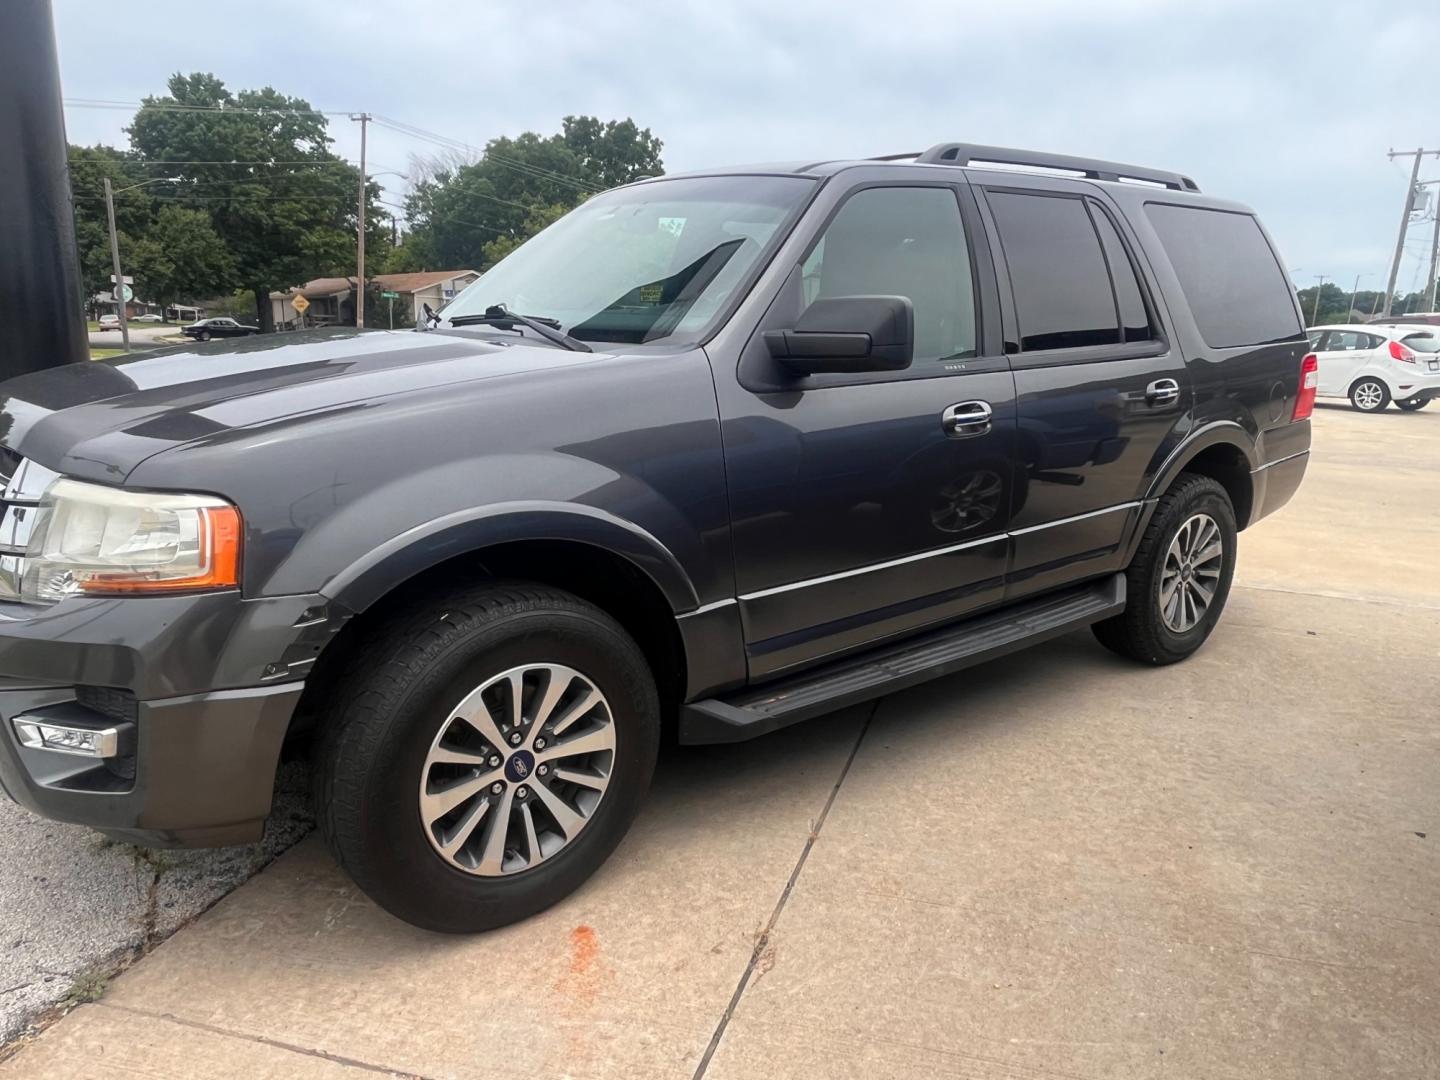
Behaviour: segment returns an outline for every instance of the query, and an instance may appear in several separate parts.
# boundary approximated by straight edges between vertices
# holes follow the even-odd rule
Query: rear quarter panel
[[[1197,435],[1226,428],[1234,432],[1233,440],[1250,458],[1256,468],[1309,448],[1309,423],[1290,423],[1298,391],[1301,362],[1308,350],[1300,308],[1291,289],[1287,292],[1295,323],[1294,336],[1282,341],[1220,349],[1207,343],[1198,326],[1166,250],[1146,212],[1147,201],[1251,214],[1248,206],[1189,193],[1107,184],[1107,193],[1119,204],[1139,240],[1160,287],[1169,320],[1184,356],[1192,393],[1192,409],[1180,432],[1181,454]],[[1264,233],[1281,273],[1289,276],[1271,237]]]

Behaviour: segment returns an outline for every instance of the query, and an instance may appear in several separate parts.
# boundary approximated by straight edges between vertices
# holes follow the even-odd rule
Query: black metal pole
[[[84,316],[53,19],[49,0],[7,0],[0,46],[0,182],[0,378],[88,359],[88,335]]]

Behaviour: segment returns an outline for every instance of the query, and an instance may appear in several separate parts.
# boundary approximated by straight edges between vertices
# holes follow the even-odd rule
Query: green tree
[[[298,285],[328,268],[353,265],[358,170],[331,152],[326,118],[302,99],[283,95],[270,87],[233,93],[213,74],[173,75],[166,96],[146,98],[128,130],[134,149],[142,158],[183,178],[169,197],[181,206],[203,212],[233,262],[234,281],[252,295],[262,330],[274,329],[269,292]],[[383,230],[381,209],[372,202],[367,215],[367,239]]]
[[[480,161],[470,164],[449,164],[413,186],[406,202],[411,231],[397,257],[408,269],[485,269],[563,213],[603,189],[663,173],[662,142],[647,129],[640,129],[630,120],[603,122],[593,117],[564,117],[561,133],[545,137],[533,132],[490,140]]]
[[[108,146],[82,147],[72,145],[69,149],[70,176],[78,246],[86,304],[97,293],[110,293],[113,271],[103,181],[108,176],[114,189],[123,189],[148,179],[152,171],[133,155]],[[123,192],[114,198],[122,257],[126,253],[133,239],[144,234],[154,213],[151,186]],[[129,274],[128,265],[122,265],[123,272]]]
[[[140,240],[134,243],[127,258],[127,271],[134,276],[136,295],[166,308],[175,303],[215,296],[234,287],[236,272],[235,261],[212,226],[208,213],[167,204],[160,209]]]
[[[1319,290],[1318,311],[1316,300],[1317,290],[1314,286],[1298,291],[1297,295],[1307,326],[1351,322],[1349,303],[1351,295],[1333,283],[1325,283]]]
[[[530,237],[541,231],[569,211],[571,207],[561,203],[539,204],[531,210],[518,229],[498,236],[484,245],[483,252],[483,266],[488,267],[498,262]]]

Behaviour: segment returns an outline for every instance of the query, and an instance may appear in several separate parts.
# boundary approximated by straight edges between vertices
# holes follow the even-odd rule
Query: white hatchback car
[[[1440,394],[1440,327],[1394,324],[1315,326],[1308,331],[1311,349],[1318,359],[1318,396],[1348,398],[1355,409],[1366,412],[1382,411],[1392,400],[1403,411],[1419,410]]]

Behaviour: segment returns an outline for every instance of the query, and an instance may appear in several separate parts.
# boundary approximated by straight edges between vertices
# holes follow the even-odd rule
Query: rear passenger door
[[[1364,332],[1331,330],[1316,351],[1319,378],[1318,393],[1339,397],[1347,394],[1351,384],[1363,368],[1372,361],[1374,349],[1384,340]]]
[[[1142,262],[1133,233],[1094,186],[1073,181],[1009,175],[987,183],[970,174],[982,192],[1001,282],[1005,347],[1015,376],[1018,418],[1018,454],[1022,470],[1012,522],[1012,559],[1006,595],[1011,598],[1122,568],[1124,543],[1139,520],[1143,492],[1165,455],[1176,445],[1191,396],[1184,359],[1163,329],[1155,286]]]

